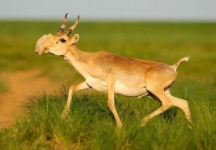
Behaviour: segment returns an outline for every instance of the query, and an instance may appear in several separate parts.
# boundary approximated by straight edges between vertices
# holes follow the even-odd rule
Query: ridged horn
[[[78,25],[79,21],[79,14],[77,18],[77,19],[73,26],[72,26],[66,31],[64,32],[69,36],[76,27]]]
[[[67,13],[64,18],[63,23],[58,31],[59,32],[61,33],[64,32],[65,26],[66,28],[67,18],[67,14],[69,13]]]

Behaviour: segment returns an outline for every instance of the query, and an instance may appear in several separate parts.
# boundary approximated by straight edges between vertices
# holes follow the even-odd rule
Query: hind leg
[[[172,102],[172,100],[164,93],[165,89],[171,86],[174,81],[176,77],[176,72],[172,69],[169,67],[161,65],[158,65],[158,66],[150,68],[147,73],[146,76],[145,80],[146,88],[149,92],[150,93],[154,95],[151,97],[162,102],[162,106],[150,114],[143,118],[141,125],[142,126],[144,126],[148,120],[162,113],[168,109],[173,105]]]
[[[150,114],[143,118],[141,125],[141,126],[145,126],[146,122],[150,120],[152,118],[162,113],[168,109],[173,105],[172,102],[169,97],[165,94],[163,89],[159,89],[155,90],[156,89],[149,91],[156,96],[162,103],[162,106]]]
[[[190,110],[189,108],[188,101],[187,101],[183,99],[178,98],[171,95],[169,90],[166,90],[165,93],[170,99],[172,101],[173,105],[174,106],[175,106],[183,110],[184,113],[189,124],[190,129],[191,127],[192,122]]]

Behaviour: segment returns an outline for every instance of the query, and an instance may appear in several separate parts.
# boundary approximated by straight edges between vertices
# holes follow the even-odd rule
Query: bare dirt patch
[[[9,72],[1,74],[1,78],[5,81],[6,81],[9,86],[9,90],[6,92],[0,95],[0,128],[6,125],[7,125],[11,124],[14,120],[15,115],[16,115],[21,111],[19,111],[21,106],[27,101],[29,96],[33,96],[38,94],[42,92],[51,93],[55,92],[54,91],[57,86],[46,77],[41,75],[42,74],[42,70],[38,69],[34,69],[34,70],[21,71],[10,73]]]

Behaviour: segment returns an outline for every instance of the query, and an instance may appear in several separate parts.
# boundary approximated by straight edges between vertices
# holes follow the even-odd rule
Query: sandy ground
[[[56,87],[57,87],[54,82],[53,84],[47,77],[43,76],[41,76],[42,70],[38,69],[23,71],[22,71],[10,73],[3,73],[0,75],[3,80],[6,81],[9,86],[9,90],[6,92],[0,95],[0,128],[6,126],[10,125],[14,121],[14,117],[18,114],[19,114],[22,106],[28,99],[28,97],[33,96],[34,96],[45,91],[46,93],[50,93],[54,92]]]

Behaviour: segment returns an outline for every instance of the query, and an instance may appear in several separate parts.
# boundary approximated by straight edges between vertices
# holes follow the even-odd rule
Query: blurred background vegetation
[[[201,81],[202,80],[215,80],[216,70],[214,67],[216,62],[216,23],[203,23],[161,22],[84,22],[80,21],[80,23],[73,34],[77,33],[80,34],[80,39],[77,45],[83,51],[91,52],[105,50],[120,55],[128,57],[134,57],[142,59],[162,61],[169,64],[173,64],[179,59],[184,56],[190,56],[191,60],[178,68],[179,78],[188,78]],[[44,70],[44,74],[48,75],[54,82],[59,82],[63,83],[70,82],[78,82],[81,80],[81,76],[67,63],[60,57],[44,54],[41,56],[37,56],[34,54],[34,50],[36,42],[42,35],[50,33],[55,34],[62,23],[51,21],[47,22],[31,21],[0,21],[0,73],[6,71],[10,72],[35,68],[41,68]],[[0,78],[0,87],[6,86]],[[69,22],[68,27],[73,24],[73,22]]]

